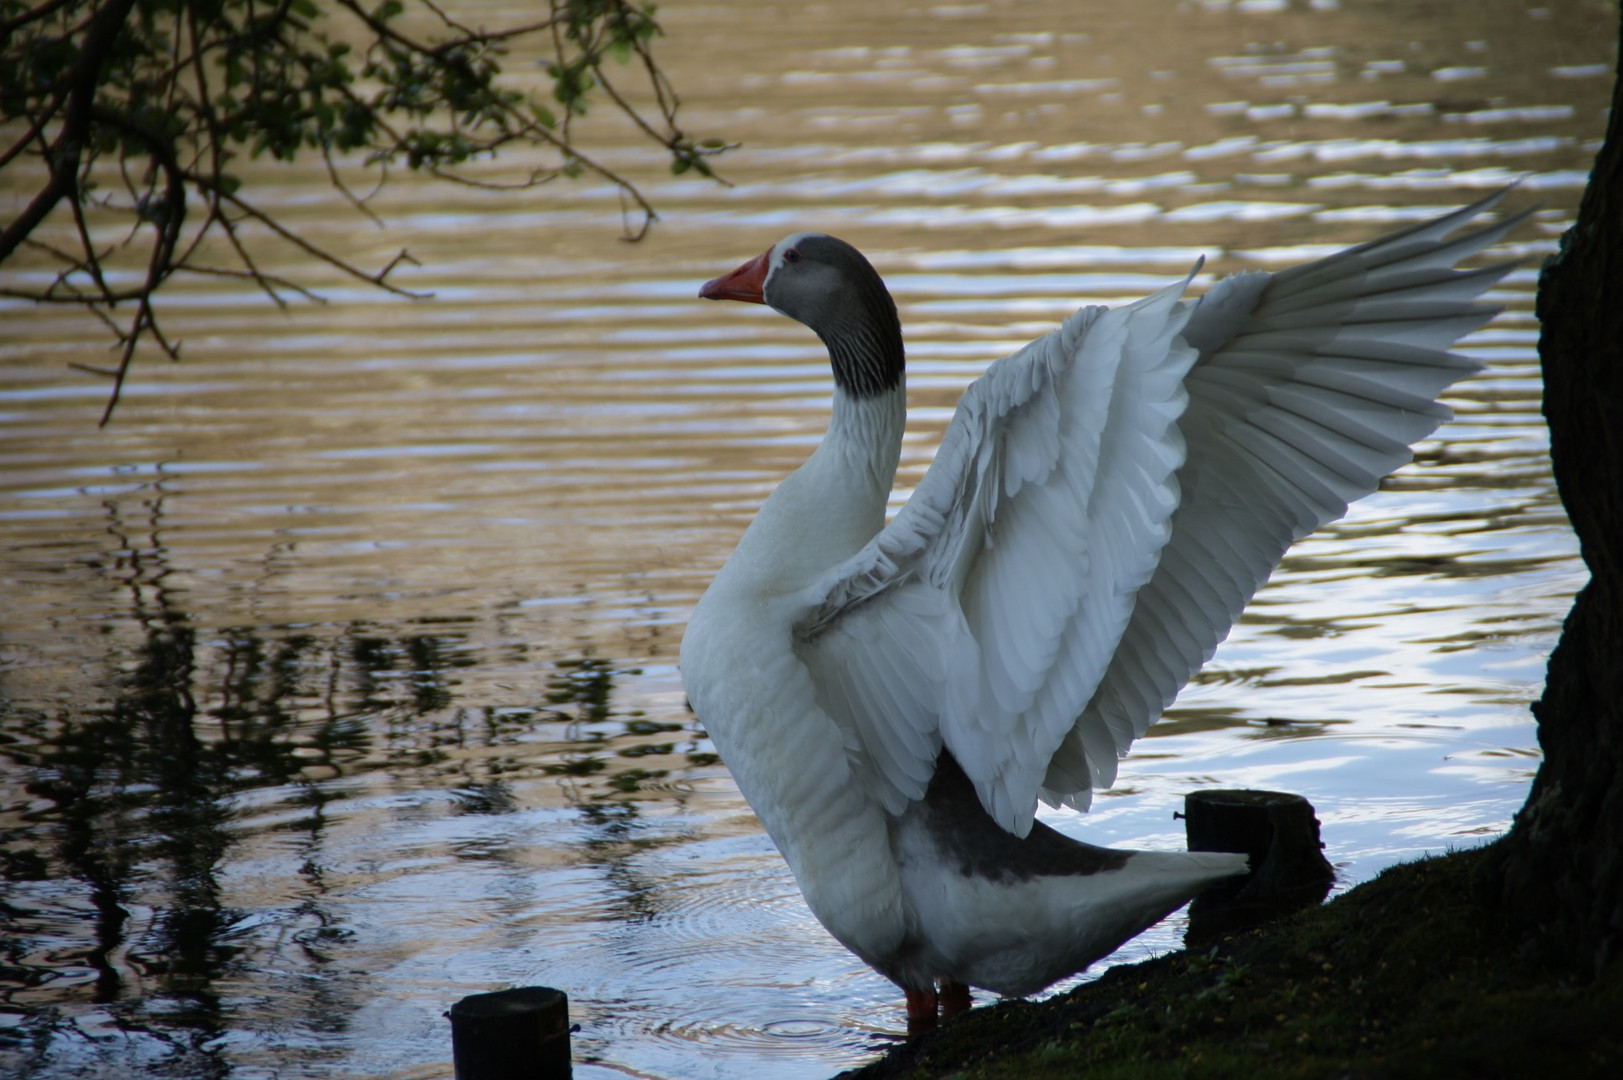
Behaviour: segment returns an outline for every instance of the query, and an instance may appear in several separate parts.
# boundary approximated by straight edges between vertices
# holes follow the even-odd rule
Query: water
[[[1079,303],[1135,298],[1209,257],[1203,277],[1300,261],[1523,178],[1514,202],[1544,205],[1503,251],[1538,260],[1570,221],[1605,119],[1614,26],[1608,5],[1155,4],[764,5],[728,1],[663,10],[665,58],[694,132],[743,142],[722,167],[734,188],[677,178],[610,124],[599,154],[640,179],[665,218],[643,244],[620,244],[618,200],[588,185],[508,196],[394,180],[377,198],[388,232],[346,215],[315,165],[263,171],[267,203],[368,266],[406,246],[422,263],[401,280],[436,297],[411,303],[364,292],[268,248],[266,267],[319,284],[330,302],[285,313],[229,282],[176,282],[161,311],[186,360],[143,359],[112,426],[95,428],[105,388],[65,363],[104,360],[101,329],[60,310],[0,309],[0,849],[4,854],[0,1071],[17,1076],[449,1077],[448,1005],[463,994],[539,982],[572,995],[578,1077],[822,1077],[865,1060],[902,1035],[899,995],[820,931],[685,704],[674,660],[686,614],[766,492],[813,447],[826,417],[826,362],[808,332],[770,312],[694,301],[697,285],[802,226],[856,240],[893,284],[907,329],[913,421],[903,453],[903,487],[921,475],[961,388],[991,359],[1040,333]],[[1507,313],[1465,343],[1491,370],[1453,392],[1459,419],[1347,519],[1299,544],[1214,661],[1134,752],[1089,816],[1046,819],[1100,843],[1180,846],[1180,796],[1201,784],[1298,790],[1317,805],[1342,889],[1405,857],[1479,842],[1507,826],[1538,763],[1528,704],[1582,571],[1547,469],[1529,267],[1495,290]],[[1177,946],[1176,919],[1122,949],[1125,961]]]

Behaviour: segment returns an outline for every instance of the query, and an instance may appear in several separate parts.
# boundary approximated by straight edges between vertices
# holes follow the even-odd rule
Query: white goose
[[[1446,350],[1498,309],[1472,301],[1510,270],[1510,263],[1461,273],[1453,264],[1495,243],[1527,213],[1449,240],[1503,195],[1302,267],[1227,277],[1196,302],[1180,300],[1189,278],[1122,308],[1085,307],[1052,332],[994,364],[966,390],[928,473],[894,520],[884,523],[906,417],[902,337],[895,305],[877,273],[854,247],[830,236],[799,232],[701,290],[701,297],[764,303],[812,328],[829,348],[834,384],[832,419],[821,445],[771,495],[698,605],[682,643],[681,666],[691,704],[794,875],[812,911],[835,938],[905,990],[913,1028],[968,1007],[968,985],[1023,996],[1087,966],[1218,880],[1245,871],[1244,855],[1110,850],[1077,842],[1033,820],[1038,801],[1081,809],[1115,778],[1117,760],[1206,661],[1292,542],[1335,518],[1412,456],[1409,447],[1450,415],[1437,394],[1479,365]]]

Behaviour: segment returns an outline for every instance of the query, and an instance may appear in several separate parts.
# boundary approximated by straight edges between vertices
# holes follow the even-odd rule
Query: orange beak
[[[771,248],[759,256],[747,262],[731,272],[707,282],[701,288],[698,295],[702,298],[715,300],[728,299],[764,304],[764,283],[769,269]]]

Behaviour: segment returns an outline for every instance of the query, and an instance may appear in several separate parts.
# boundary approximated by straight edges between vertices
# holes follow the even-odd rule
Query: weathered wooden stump
[[[1186,942],[1192,947],[1225,934],[1251,928],[1287,913],[1323,901],[1334,880],[1334,869],[1322,853],[1318,821],[1311,804],[1302,796],[1290,793],[1252,790],[1208,790],[1187,794],[1185,804],[1187,845],[1190,851],[1242,852],[1251,857],[1250,875],[1218,884],[1201,894],[1192,904]]]
[[[455,1003],[448,1012],[452,1026],[453,1052],[456,1080],[567,1080],[572,1076],[567,995],[549,987],[527,987],[468,996]]]

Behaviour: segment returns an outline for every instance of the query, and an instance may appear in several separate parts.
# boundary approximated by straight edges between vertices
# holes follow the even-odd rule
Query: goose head
[[[698,294],[705,299],[728,299],[764,304],[812,329],[828,347],[836,385],[848,394],[862,399],[895,390],[901,385],[904,366],[902,336],[895,304],[878,273],[856,248],[843,240],[819,233],[803,232],[791,235],[732,272],[705,283]]]

